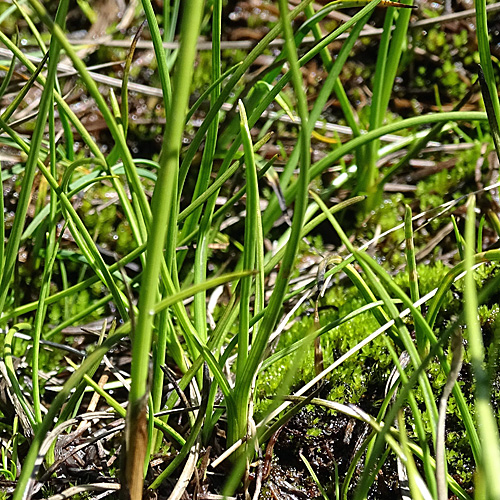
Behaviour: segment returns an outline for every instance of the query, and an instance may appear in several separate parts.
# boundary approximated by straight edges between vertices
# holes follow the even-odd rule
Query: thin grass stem
[[[471,363],[476,383],[475,394],[475,406],[478,423],[478,432],[481,444],[481,456],[478,466],[478,480],[484,483],[488,500],[495,500],[500,499],[500,484],[496,479],[500,465],[500,440],[496,418],[491,407],[491,390],[489,377],[485,364],[485,356],[481,328],[479,323],[477,294],[473,271],[475,258],[474,254],[475,242],[475,199],[473,195],[468,200],[465,236],[466,243],[465,252],[466,258],[465,263],[467,271],[465,277],[465,314],[467,326]]]

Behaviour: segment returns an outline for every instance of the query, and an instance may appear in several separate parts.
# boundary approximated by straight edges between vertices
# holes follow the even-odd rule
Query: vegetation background
[[[410,5],[374,0],[339,0],[326,4],[264,0],[76,1],[0,1],[0,142],[3,222],[0,227],[0,371],[1,495],[6,498],[206,498],[331,498],[500,499],[498,415],[499,379],[498,211],[500,4],[464,1]]]

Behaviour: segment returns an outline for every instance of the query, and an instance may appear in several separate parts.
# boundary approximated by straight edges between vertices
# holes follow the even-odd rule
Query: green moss
[[[307,430],[307,435],[312,436],[316,436],[316,437],[321,435],[321,430],[315,427],[312,427]]]
[[[446,35],[444,31],[437,29],[430,29],[427,38],[427,46],[430,51],[434,53],[438,51],[442,54],[442,48],[446,46]]]
[[[48,312],[48,318],[50,323],[52,324],[56,324],[60,322],[63,314],[62,313],[62,308],[60,304],[58,303],[54,303],[50,308]]]
[[[415,196],[419,201],[421,210],[428,210],[439,206],[445,201],[449,201],[450,193],[457,192],[457,197],[462,194],[457,191],[457,186],[464,182],[473,182],[475,164],[481,155],[479,142],[474,148],[462,152],[456,159],[456,163],[452,169],[448,169],[442,170],[418,183]],[[434,225],[441,224],[441,219],[435,221]],[[442,162],[448,158],[441,158]]]
[[[133,238],[130,226],[126,219],[118,224],[116,231],[116,250],[118,254],[122,255],[130,251],[134,244]]]
[[[371,396],[370,392],[388,374],[391,362],[383,338],[379,337],[341,365],[329,375],[329,381],[332,388],[328,399],[343,403],[358,403],[365,397]],[[366,313],[339,327],[323,335],[321,339],[325,366],[329,365],[356,345],[377,328],[378,324],[370,313]],[[347,291],[341,287],[333,287],[332,291],[328,293],[323,303],[327,306],[335,306],[321,312],[320,317],[321,325],[325,325],[343,316],[360,307],[364,302],[353,289]],[[263,410],[267,405],[266,396],[276,394],[281,387],[285,375],[292,365],[292,355],[279,361],[271,368],[259,376],[257,390],[257,397],[260,404],[259,409]],[[290,346],[314,327],[313,317],[304,317],[289,330],[283,333],[279,341],[277,350]],[[307,382],[315,376],[313,347],[311,346],[305,355],[300,370],[294,375],[294,383]]]
[[[206,88],[210,85],[212,81],[211,77],[212,73],[212,57],[210,51],[201,51],[198,55],[197,62],[194,73],[192,85],[192,89],[191,93],[194,94],[200,89]]]

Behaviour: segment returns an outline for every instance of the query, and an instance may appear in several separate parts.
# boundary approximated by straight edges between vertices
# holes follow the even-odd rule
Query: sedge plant
[[[419,136],[418,127],[453,122],[487,122],[486,113],[457,111],[423,115],[384,125],[392,84],[397,73],[411,10],[388,2],[385,27],[377,59],[369,132],[361,133],[355,113],[339,78],[364,25],[380,1],[333,2],[315,13],[311,0],[304,0],[290,11],[287,1],[279,1],[280,19],[240,63],[222,71],[222,0],[190,0],[165,2],[163,26],[149,0],[141,2],[154,47],[166,120],[161,154],[155,161],[135,157],[127,142],[130,130],[128,83],[124,81],[119,99],[111,90],[106,98],[68,38],[65,25],[68,3],[62,0],[54,21],[39,0],[29,0],[30,9],[51,34],[48,56],[36,67],[12,39],[0,32],[0,40],[12,54],[11,69],[18,59],[31,75],[24,89],[0,117],[2,140],[27,155],[16,212],[6,246],[0,245],[2,325],[8,326],[3,349],[6,370],[14,395],[27,418],[26,438],[33,439],[23,463],[14,498],[23,499],[40,465],[38,458],[49,430],[64,425],[79,411],[85,387],[92,387],[118,416],[127,418],[122,486],[134,500],[141,498],[151,456],[172,440],[180,446],[174,459],[148,486],[159,489],[186,459],[193,468],[202,445],[209,443],[216,424],[225,416],[228,448],[234,445],[233,473],[226,491],[231,494],[247,471],[256,447],[295,412],[278,403],[258,422],[254,413],[254,394],[259,374],[285,357],[310,347],[315,340],[360,314],[370,312],[387,335],[386,342],[398,374],[393,408],[388,395],[376,418],[353,412],[373,429],[363,446],[365,468],[355,498],[364,498],[389,450],[394,451],[409,473],[413,493],[424,484],[422,498],[438,495],[434,455],[438,411],[425,369],[436,355],[447,377],[451,369],[443,351],[448,334],[437,335],[434,326],[445,295],[458,274],[466,269],[470,280],[474,263],[499,260],[497,250],[471,255],[449,272],[425,313],[416,303],[421,300],[412,239],[411,213],[405,214],[410,297],[395,284],[385,270],[352,244],[333,214],[372,195],[378,176],[379,138],[404,130],[411,136],[393,146],[397,151]],[[326,219],[351,254],[328,273],[344,271],[366,303],[348,316],[308,332],[292,346],[273,353],[269,350],[287,302],[310,289],[292,290],[289,285],[303,242]],[[92,347],[47,409],[40,377],[42,349],[64,329],[102,311],[111,301],[121,325]],[[131,248],[117,263],[107,264],[82,214],[75,209],[72,201],[104,186],[112,190],[129,228]],[[470,309],[466,320],[473,331],[473,369],[479,381],[477,395],[483,428],[478,434],[459,385],[451,389],[486,486],[492,478],[488,460],[497,465],[498,437],[493,430],[493,415],[485,408],[489,395],[484,376],[484,355]],[[267,160],[260,155],[261,148],[272,140],[270,133],[255,140],[253,130],[272,101],[281,105],[296,123],[298,138],[262,211],[266,179],[271,176],[276,159]],[[60,53],[69,58],[111,132],[113,145],[106,155],[62,96],[58,73]],[[92,378],[106,352],[129,339],[132,356],[127,410]],[[334,144],[316,163],[311,160],[311,136],[332,93],[337,94],[347,123],[353,128],[353,138],[343,144]],[[24,242],[34,240],[45,265],[37,301],[15,305],[17,257]],[[204,19],[210,18],[212,41],[210,85],[190,108],[199,36]],[[28,139],[17,132],[12,120],[26,93],[36,83],[44,87],[32,136]],[[32,336],[32,399],[26,395],[12,363],[21,331]],[[316,55],[322,59],[327,75],[317,99],[309,110],[301,71]],[[280,35],[285,48],[252,89],[240,84],[250,68]],[[322,192],[310,191],[311,182],[352,152],[358,164]],[[71,232],[76,249],[69,253],[82,265],[80,282],[71,284],[58,237],[57,224]],[[188,386],[192,397],[188,433],[181,436],[167,416]],[[332,10],[353,5],[363,7],[351,19],[323,37],[320,21]],[[225,239],[235,252],[232,272],[223,272],[212,264],[213,244]],[[99,282],[103,289],[99,298],[71,316],[68,301]],[[326,205],[329,194],[350,179],[360,194],[332,207]],[[210,310],[207,291],[231,282],[228,303],[216,313]],[[25,224],[37,172],[43,177],[48,203],[41,194],[34,220]],[[164,365],[169,357],[179,369],[178,391],[165,395]],[[244,204],[245,213],[241,238],[224,228],[225,217]],[[210,108],[185,149],[182,142],[201,103],[208,99]],[[481,26],[481,58],[489,88],[494,80],[488,68],[484,22]],[[406,436],[401,410],[407,404],[414,416],[415,435]],[[50,308],[66,300],[64,321],[49,326]],[[412,314],[416,333],[415,343],[397,307],[402,303]],[[350,30],[335,61],[329,55],[327,45]],[[290,225],[276,238],[276,221],[293,205]],[[87,147],[88,157],[75,157],[73,146],[76,136]],[[440,476],[460,498],[468,498],[445,472]],[[172,42],[176,32],[180,32],[178,49],[165,51],[162,42]],[[125,63],[125,79],[130,78],[135,40]],[[409,368],[401,365],[397,350],[403,348],[410,354]],[[36,23],[27,23],[42,50],[46,52]],[[234,97],[236,119],[224,114],[225,104]],[[62,276],[63,290],[50,291],[55,272]],[[336,479],[337,498],[349,491],[349,477],[343,485]],[[139,266],[138,276],[129,278],[124,270],[132,262]],[[267,279],[277,271],[273,292],[266,298]],[[311,32],[314,45],[302,51],[301,41]],[[56,117],[61,121],[63,148],[57,143]],[[465,240],[466,253],[474,247],[469,226]],[[342,364],[339,360],[325,369],[316,382]],[[291,25],[304,12],[306,19],[294,33]],[[33,323],[16,321],[36,311]],[[273,252],[267,251],[267,239],[277,239]],[[15,7],[30,19],[22,3]],[[495,488],[490,486],[489,498],[497,498]],[[150,200],[145,185],[155,187]],[[298,402],[305,406],[315,398],[304,399]],[[391,27],[396,17],[396,26],[391,40]],[[391,428],[398,418],[399,432]],[[220,197],[230,194],[219,208]],[[223,400],[215,404],[219,389]],[[423,463],[420,471],[413,457]]]

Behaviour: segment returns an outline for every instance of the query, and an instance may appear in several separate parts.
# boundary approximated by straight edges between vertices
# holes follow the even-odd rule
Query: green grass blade
[[[52,38],[49,54],[49,60],[46,84],[42,94],[36,123],[32,138],[31,145],[26,163],[24,176],[15,215],[5,253],[5,261],[0,284],[0,311],[3,311],[10,284],[14,273],[14,268],[16,264],[20,241],[31,196],[31,192],[36,170],[37,162],[39,158],[39,151],[42,140],[54,86],[60,49],[60,44]],[[59,4],[58,15],[64,19],[68,4],[66,0]],[[58,17],[59,23],[62,18]]]
[[[315,122],[319,119],[326,103],[330,97],[333,89],[336,93],[338,77],[362,29],[368,20],[373,10],[378,2],[369,2],[362,10],[357,13],[347,22],[343,24],[333,32],[325,37],[299,60],[301,67],[322,51],[325,47],[349,28],[353,27],[348,39],[344,42],[342,48],[329,72],[326,80],[311,111],[309,121],[309,133],[313,130]],[[252,126],[273,99],[286,83],[290,81],[291,75],[288,71],[274,86],[274,90],[262,99],[249,118],[250,126]],[[280,185],[283,190],[290,188],[294,194],[297,185],[288,186],[299,159],[298,151],[294,150],[291,155],[280,178]],[[265,233],[272,227],[275,219],[281,215],[278,199],[273,198],[263,217],[263,224]],[[285,196],[288,202],[292,200],[289,196]]]
[[[465,312],[472,369],[476,380],[475,397],[475,407],[478,424],[478,431],[481,443],[481,459],[478,465],[478,473],[485,485],[488,500],[500,500],[500,484],[497,480],[498,472],[500,468],[500,440],[497,422],[491,406],[491,390],[489,377],[486,369],[484,348],[481,329],[478,316],[478,304],[476,288],[473,271],[474,262],[475,234],[475,198],[470,196],[467,209],[466,230],[466,266],[467,272],[465,276]]]
[[[71,203],[61,190],[56,180],[41,160],[37,156],[36,161],[38,167],[48,182],[52,190],[57,193],[62,207],[71,219],[72,223],[71,227],[76,228],[74,236],[81,249],[86,251],[90,264],[94,266],[94,270],[102,281],[109,289],[113,295],[118,309],[123,318],[127,318],[128,314],[126,309],[123,305],[123,298],[116,285],[115,281],[109,271],[87,230]],[[0,118],[0,127],[16,141],[23,151],[29,153],[30,149],[20,137]],[[23,230],[21,225],[20,230]],[[3,276],[5,277],[5,271]]]
[[[191,107],[188,112],[186,116],[186,123],[188,123],[194,114],[199,108],[203,102],[205,102],[207,98],[217,86],[218,86],[231,74],[241,65],[241,62],[231,67],[224,72],[218,79],[211,83],[209,87],[205,90]]]
[[[406,35],[411,14],[411,9],[404,9],[399,11],[394,31],[392,29],[395,9],[391,7],[387,10],[382,37],[378,53],[377,64],[375,72],[372,102],[370,113],[370,130],[375,130],[382,125],[387,109],[402,52],[405,45]],[[379,142],[375,139],[367,148],[366,164],[360,166],[360,170],[357,177],[357,189],[359,193],[365,193],[374,194],[376,187],[376,178],[378,174],[376,165]],[[374,202],[373,198],[368,206]]]
[[[458,249],[458,252],[461,260],[464,260],[465,256],[465,241],[460,232],[456,219],[452,214],[451,218]]]
[[[66,155],[68,160],[72,161],[74,158],[74,153],[73,149],[74,143],[73,134],[65,112],[61,108],[59,115],[60,121],[63,128],[66,141]],[[16,0],[14,0],[16,6],[28,25],[42,53],[47,53],[47,50],[42,38],[38,30],[28,14],[26,12]],[[55,84],[55,88],[60,95],[61,91],[60,86],[56,76]],[[65,25],[65,18],[59,25],[64,29]],[[19,94],[15,99],[16,101],[19,97]],[[24,87],[21,93],[24,94]],[[7,118],[3,118],[7,121]]]
[[[404,382],[398,396],[391,406],[390,410],[386,416],[385,421],[390,422],[394,421],[399,410],[410,396],[416,383],[424,375],[424,371],[448,337],[450,333],[445,333],[440,338],[431,348],[429,353],[422,361],[408,380]],[[358,500],[366,498],[367,493],[371,483],[375,479],[375,475],[378,470],[379,459],[382,457],[386,434],[390,432],[390,425],[384,425],[378,432],[371,452],[365,465],[364,471],[358,484],[354,498]],[[434,463],[431,457],[427,457],[422,453],[421,459],[427,462],[427,467],[433,468]]]
[[[118,401],[111,396],[97,383],[86,373],[83,378],[84,382],[103,398],[110,407],[122,418],[126,418],[126,410],[122,407]],[[156,427],[167,435],[173,438],[181,445],[185,445],[185,440],[179,433],[169,426],[159,418],[153,417],[153,422]],[[69,365],[73,367],[75,370],[79,368],[70,359],[67,359]]]
[[[463,261],[450,270],[442,281],[431,303],[430,303],[426,318],[430,327],[433,327],[440,309],[444,301],[446,293],[449,291],[451,286],[458,276],[462,274],[466,269],[466,263]],[[483,252],[474,256],[474,265],[481,263],[492,262],[496,262],[500,261],[500,250],[488,250],[490,251]]]
[[[397,287],[390,276],[375,262],[364,254],[356,252],[355,256],[365,272],[370,283],[376,292],[384,301],[392,319],[394,319],[399,332],[399,337],[410,356],[414,368],[417,369],[421,364],[421,359],[413,343],[411,336],[399,317],[399,312],[392,302],[388,292]],[[437,419],[437,410],[434,396],[428,378],[423,375],[419,379],[420,385],[428,414],[428,422],[431,429],[432,437],[433,442],[435,438],[435,423]],[[430,457],[430,452],[428,438],[425,432],[425,427],[422,416],[414,398],[413,393],[410,393],[409,402],[413,415],[417,434],[419,438],[420,444],[425,453],[426,457]],[[433,471],[430,468],[428,460],[424,459],[424,466],[429,487],[433,493],[436,489],[435,478]],[[407,382],[404,372],[400,372],[403,383]],[[380,284],[375,277],[375,272],[379,279],[384,280]],[[420,315],[419,320],[420,325],[423,325],[423,319]],[[391,285],[387,284],[391,281]]]
[[[409,162],[412,158],[416,158],[425,146],[431,141],[436,140],[439,136],[445,125],[445,123],[437,123],[426,133],[419,138],[415,140],[410,144],[407,152],[402,159],[392,166],[388,168],[379,184],[378,190],[382,192],[384,184],[389,181],[391,177]],[[460,111],[475,93],[477,88],[477,82],[475,82],[465,96],[453,107],[453,111]]]
[[[85,65],[69,42],[61,28],[53,23],[42,4],[37,0],[29,0],[30,4],[51,31],[55,39],[59,42],[66,53],[79,73],[89,92],[95,100],[98,107],[104,118],[115,141],[119,144],[121,155],[125,168],[135,204],[135,211],[134,215],[127,213],[128,217],[132,222],[136,217],[141,228],[141,235],[134,234],[134,236],[145,238],[145,225],[150,221],[150,208],[140,181],[136,171],[135,165],[127,145],[126,140],[104,98],[100,92],[96,84],[90,75]],[[125,210],[127,206],[123,194],[120,198]],[[141,239],[137,243],[142,243]]]
[[[279,35],[282,30],[282,19],[259,41],[256,47],[252,50],[241,64],[236,70],[222,89],[218,99],[211,107],[188,149],[184,157],[179,174],[179,188],[182,192],[182,187],[193,159],[201,144],[209,127],[211,122],[217,115],[236,85],[258,56],[262,54],[267,48],[269,43]],[[297,17],[312,0],[305,0],[290,12],[290,22]],[[250,126],[252,126],[252,120],[250,119]]]
[[[462,336],[459,329],[453,333],[450,348],[452,355],[451,369],[449,374],[441,397],[439,401],[439,417],[437,425],[436,438],[436,480],[438,487],[438,500],[448,500],[448,485],[446,469],[445,440],[445,428],[446,410],[448,399],[452,392],[453,387],[457,381],[461,370],[463,354]]]
[[[433,123],[456,121],[487,121],[486,113],[478,112],[462,112],[451,112],[431,114],[409,118],[380,127],[376,130],[372,130],[343,144],[320,160],[312,165],[310,173],[311,178],[315,178],[328,168],[333,166],[337,162],[344,156],[354,151],[358,148],[386,134],[391,134],[404,129],[416,127]],[[264,231],[269,230],[274,222],[281,214],[278,204],[274,202],[266,211],[266,217],[264,220]],[[284,189],[282,185],[287,203],[291,203],[294,199],[299,188],[298,183],[293,183]],[[252,125],[252,118],[249,118],[250,125]],[[286,77],[286,75],[279,81],[283,81]]]
[[[430,114],[405,119],[398,122],[389,124],[370,131],[360,137],[354,138],[330,153],[311,166],[311,175],[315,176],[319,174],[324,170],[332,165],[345,155],[353,151],[360,146],[367,144],[386,134],[391,134],[401,130],[437,123],[453,121],[487,121],[486,113],[478,112],[468,112],[461,111],[457,112],[450,112]],[[290,192],[285,194],[286,197],[292,197],[293,192],[296,187],[291,186]]]
[[[488,116],[488,120],[490,127],[490,131],[493,139],[498,159],[500,159],[500,132],[499,128],[500,118],[500,114],[498,114],[499,109],[495,105],[495,103],[490,91],[490,87],[481,67],[479,67],[479,79],[481,87],[481,91],[486,111]],[[498,102],[498,93],[497,95],[497,104]]]
[[[347,322],[359,315],[383,305],[383,301],[376,301],[365,305],[353,311],[345,316],[326,325],[310,333],[291,345],[274,353],[264,360],[259,371],[264,371],[278,361],[298,350],[311,345],[315,338],[322,335]]]
[[[300,239],[307,202],[307,196],[309,180],[310,152],[310,136],[308,132],[308,115],[306,97],[302,87],[302,76],[300,70],[290,22],[292,18],[288,12],[288,3],[284,0],[280,0],[280,15],[285,38],[285,48],[292,76],[293,85],[297,101],[299,115],[302,123],[298,147],[301,149],[301,167],[299,173],[298,182],[301,187],[295,202],[295,208],[290,236],[274,289],[257,334],[253,340],[246,367],[235,391],[241,391],[239,400],[248,402],[252,384],[272,330],[276,322],[282,303],[293,267]],[[242,437],[230,426],[228,435],[230,444],[234,442]]]
[[[199,231],[194,266],[194,283],[201,283],[206,279],[209,245],[212,237],[211,220],[215,204],[215,193],[205,206]],[[193,197],[194,198],[207,191],[212,171],[217,142],[219,119],[218,114],[212,122],[209,127]],[[221,58],[220,42],[221,36],[222,10],[222,4],[220,0],[216,0],[213,5],[212,28],[212,82],[216,82],[220,78]],[[194,305],[193,309],[194,319],[194,325],[203,342],[207,342],[207,326],[206,293],[202,292],[194,297]],[[202,214],[202,209],[200,205],[186,220],[180,236],[191,233]],[[171,255],[170,260],[174,261],[177,231],[174,224],[168,238],[172,242],[167,249],[167,256]],[[220,93],[220,85],[216,85],[213,89],[210,98],[212,103],[217,100]],[[177,262],[181,261],[184,256],[177,254]]]
[[[132,348],[131,387],[129,397],[129,404],[127,433],[127,452],[131,458],[126,468],[135,475],[144,468],[145,452],[140,441],[136,441],[137,431],[142,424],[138,417],[144,412],[143,403],[146,399],[147,392],[148,362],[151,347],[154,316],[153,310],[158,299],[158,277],[161,272],[164,279],[169,272],[164,267],[163,252],[168,228],[176,227],[177,210],[175,205],[177,198],[177,174],[182,138],[196,52],[196,46],[204,5],[202,0],[185,1],[181,29],[181,38],[180,55],[174,76],[171,105],[168,110],[163,152],[152,202],[152,224],[147,249],[147,257],[139,299],[139,314]],[[142,477],[136,477],[135,489],[142,490]],[[168,292],[173,283],[169,282],[164,283]],[[217,368],[216,363],[211,366],[212,370]]]
[[[356,256],[366,273],[369,268],[381,281],[379,287],[375,280],[370,279],[371,284],[377,289],[377,292],[385,302],[388,308],[392,309],[391,315],[394,320],[399,314],[389,296],[389,291],[393,296],[402,300],[405,306],[410,306],[411,311],[414,316],[414,321],[419,324],[426,333],[427,338],[433,337],[432,333],[429,326],[417,308],[414,307],[411,301],[395,283],[385,270],[369,257],[362,253],[356,252]],[[430,425],[433,430],[434,427],[433,421],[437,418],[437,410],[434,398],[428,381],[426,377],[422,377],[422,388],[427,407],[433,420]],[[416,370],[420,365],[421,361],[420,357],[406,328],[399,328],[399,332],[404,332],[402,340],[409,355]]]
[[[339,78],[337,77],[333,86],[333,89],[338,98],[347,124],[353,130],[353,136],[361,135],[356,114],[352,106],[349,101],[345,91]],[[325,48],[320,53],[324,65],[329,71],[334,67],[334,62],[329,51]],[[322,35],[321,30],[316,20],[312,26],[311,30],[317,42],[321,41]],[[306,15],[309,16],[308,22],[310,22],[314,16],[314,10],[310,4],[305,10]],[[358,39],[359,33],[356,28],[350,34],[354,39]],[[360,27],[365,25],[368,19],[357,22]],[[349,40],[343,44],[342,50],[344,50],[344,46],[349,45]],[[326,85],[326,81],[325,84],[320,92],[322,92]],[[361,163],[358,159],[357,164]],[[311,121],[313,118],[311,115]]]
[[[90,134],[77,117],[70,107],[60,95],[54,89],[54,97],[59,108],[64,112],[61,114],[68,118],[95,157],[100,159],[105,163],[105,159],[100,149]],[[138,225],[137,219],[131,206],[126,192],[121,184],[114,179],[112,184],[116,190],[122,206],[130,225],[135,238],[139,245],[142,243],[141,231]],[[13,43],[0,30],[0,41],[9,48],[9,49],[33,74],[38,70]],[[41,73],[35,78],[44,88],[46,84],[46,79]],[[12,131],[7,130],[0,119],[0,127],[4,128],[8,135],[14,138]],[[66,41],[64,35],[59,32],[59,40]],[[25,148],[20,144],[21,148],[27,152],[29,148]],[[106,110],[111,117],[112,116],[106,106]],[[47,19],[48,23],[52,23],[51,19]],[[98,98],[102,100],[100,93]],[[135,172],[135,166],[132,170]],[[80,66],[82,61],[79,61]]]
[[[407,205],[405,205],[405,217],[404,221],[405,225],[405,238],[406,246],[405,250],[410,291],[410,296],[413,303],[416,303],[420,297],[418,279],[418,275],[416,265],[415,251],[413,238],[412,217],[412,213],[411,208]],[[428,341],[420,328],[416,324],[416,337],[417,347],[421,355],[425,353],[428,348]]]
[[[259,194],[257,172],[248,122],[243,102],[239,100],[239,106],[241,121],[241,130],[243,141],[245,157],[247,193],[244,241],[244,249],[242,257],[243,270],[253,270],[255,266],[256,254],[256,235],[259,217],[260,219]],[[252,286],[252,277],[248,276],[240,281],[240,308],[238,341],[237,378],[242,378],[246,365],[248,355],[250,332],[250,298]],[[243,408],[239,408],[245,415],[240,421],[247,423],[246,412]],[[255,324],[253,336],[257,335],[257,328]]]
[[[18,92],[14,99],[5,110],[2,115],[2,118],[6,123],[24,99],[26,95],[31,88],[43,69],[49,57],[49,52],[47,51],[38,66],[34,70],[30,78],[23,87],[20,92]],[[17,56],[13,53],[13,58]]]
[[[462,418],[476,463],[478,462],[480,454],[480,446],[476,428],[463,394],[459,386],[455,385],[453,388],[453,393]],[[438,342],[432,330],[432,323],[428,320],[424,320],[419,310],[415,308],[411,301],[394,283],[391,279],[388,279],[386,274],[382,271],[378,276],[382,279],[384,284],[391,293],[401,299],[405,306],[409,308],[415,321],[418,322],[433,346]],[[446,358],[441,350],[437,350],[441,366],[446,376],[450,371],[450,366]]]
[[[162,91],[165,110],[168,114],[171,105],[172,97],[171,81],[166,59],[166,54],[162,44],[162,39],[153,6],[150,0],[142,0],[142,4],[146,17],[150,33],[158,66],[158,70]]]
[[[42,330],[46,314],[46,308],[45,301],[50,292],[50,288],[53,268],[57,254],[56,237],[56,224],[57,196],[52,192],[50,199],[50,203],[49,226],[47,234],[47,240],[45,256],[45,262],[39,296],[37,311],[35,318],[33,338],[32,377],[34,411],[37,424],[41,423],[42,419],[40,396],[39,375],[39,360],[40,342],[42,335]],[[52,176],[57,176],[56,159],[55,126],[53,100],[53,95],[51,95],[51,103],[49,107],[49,130],[50,152],[50,165]]]
[[[135,34],[126,58],[123,73],[123,80],[121,91],[121,118],[123,127],[124,135],[127,136],[129,111],[128,90],[128,82],[132,63],[136,47],[143,30],[145,22],[143,22]]]
[[[5,216],[0,221],[0,276],[3,275],[5,255]],[[0,196],[0,213],[5,213],[4,196]],[[0,172],[0,193],[4,193],[2,176]]]
[[[324,500],[329,500],[329,498],[324,487],[322,485],[308,460],[306,459],[302,453],[300,453],[299,456],[300,458],[304,463],[315,484],[316,484]]]
[[[407,472],[409,486],[412,497],[412,500],[433,500],[433,498],[430,494],[418,471],[410,448],[408,444],[408,438],[406,432],[406,425],[402,409],[398,411],[398,420],[399,436],[402,450],[406,459],[404,466]]]
[[[498,94],[498,90],[496,87],[495,71],[493,70],[492,57],[490,50],[490,43],[487,19],[486,0],[475,0],[474,4],[476,12],[476,33],[481,67],[484,74],[484,78],[488,87],[492,102],[494,112],[497,122],[500,117],[500,106]]]
[[[373,94],[372,103],[370,107],[370,130],[374,130],[381,126],[384,118],[385,110],[382,101],[382,96],[383,92],[382,88],[385,83],[392,89],[391,81],[384,82],[387,70],[387,61],[390,44],[395,9],[389,8],[386,13],[384,21],[383,32],[378,49],[376,65],[373,84]],[[376,173],[376,153],[379,141],[375,140],[367,145],[367,164],[361,167],[362,170],[359,172],[357,188],[361,194],[367,191],[374,181]]]
[[[31,325],[24,323],[17,324],[8,330],[5,338],[2,355],[10,382],[14,393],[22,408],[30,426],[35,433],[36,431],[36,418],[32,407],[24,395],[20,384],[17,378],[13,362],[14,346],[14,335],[20,330],[26,329],[27,330],[31,329]]]
[[[197,440],[199,443],[200,433],[206,413],[208,401],[210,383],[211,383],[207,367],[205,364],[203,385],[204,389],[197,416],[185,444],[181,450],[162,473],[154,480],[150,487],[151,489],[155,489],[159,487],[165,479],[169,477],[172,472],[180,465],[189,452],[190,453]]]
[[[0,98],[2,98],[11,80],[12,76],[13,75],[16,63],[16,59],[15,55],[13,55],[9,68],[0,86]],[[16,37],[13,41],[17,46],[18,43],[19,35],[17,32]]]
[[[52,426],[57,414],[61,408],[67,401],[72,391],[82,380],[87,372],[97,363],[99,363],[102,358],[123,336],[116,334],[107,339],[91,353],[78,369],[70,377],[66,382],[51,404],[47,413],[38,427],[34,438],[27,455],[24,460],[22,469],[13,496],[13,500],[24,500],[29,480],[35,467],[40,447],[46,435]]]
[[[69,288],[56,293],[47,298],[46,303],[48,305],[53,304],[70,296],[75,295],[79,292],[88,288],[95,283],[99,281],[99,276],[95,275],[87,279],[76,284]],[[2,321],[6,321],[10,320],[14,317],[23,315],[37,309],[38,301],[22,305],[14,309],[10,310],[2,317]],[[137,248],[129,254],[121,259],[117,262],[109,267],[110,273],[114,273],[120,268],[137,259],[138,256],[145,251],[145,245]],[[107,296],[107,300],[110,301],[110,296]]]
[[[215,194],[236,172],[243,162],[243,157],[233,163],[233,165],[222,173],[219,170],[217,177],[214,182],[187,207],[180,213],[177,219],[178,223],[182,222],[184,220],[199,207]],[[253,149],[255,153],[269,140],[272,134],[266,134],[263,138],[254,145]],[[241,197],[246,191],[246,187],[243,187],[238,193]],[[185,244],[189,235],[182,239],[181,237],[181,244]],[[232,206],[236,200],[232,199],[228,206]],[[266,172],[259,172],[259,178]],[[219,214],[214,214],[214,218],[217,218]]]
[[[16,6],[19,12],[27,24],[36,41],[38,46],[42,52],[46,52],[47,50],[45,43],[44,43],[40,33],[33,22],[30,16],[20,4],[17,0],[13,0],[13,2]],[[61,27],[64,25],[60,23]],[[64,24],[64,19],[63,22]]]

